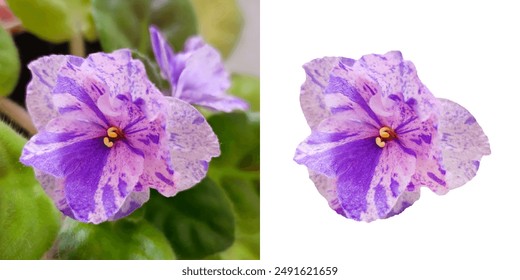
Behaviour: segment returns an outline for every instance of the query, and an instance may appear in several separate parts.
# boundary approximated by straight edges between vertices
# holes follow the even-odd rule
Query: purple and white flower
[[[166,196],[171,196],[194,185],[206,175],[209,160],[220,153],[218,140],[203,116],[192,106],[178,99],[164,96],[148,79],[142,63],[132,58],[129,50],[122,49],[109,54],[101,53],[90,54],[86,59],[69,55],[54,55],[40,58],[29,65],[33,78],[28,86],[26,102],[30,114],[39,132],[28,141],[22,153],[21,162],[34,167],[36,175],[46,192],[64,214],[80,221],[98,223],[123,217],[131,213],[149,199],[149,189],[153,188]]]
[[[161,70],[161,74],[171,84],[171,96],[181,99],[191,104],[198,105],[214,110],[226,112],[230,112],[234,110],[247,110],[249,107],[248,103],[241,99],[233,96],[226,93],[230,86],[230,80],[229,75],[225,68],[219,53],[216,49],[205,43],[201,36],[197,36],[191,37],[187,40],[183,51],[176,54],[168,43],[164,37],[156,27],[152,26],[150,28],[151,41],[156,60]]]
[[[312,131],[310,136],[298,146],[294,160],[308,167],[311,178],[322,195],[328,200],[330,207],[340,214],[350,219],[368,221],[390,217],[400,213],[419,199],[421,185],[425,186],[438,194],[444,194],[454,188],[461,186],[475,176],[482,156],[490,154],[488,139],[472,115],[461,106],[449,100],[435,98],[419,79],[413,63],[403,60],[400,52],[395,51],[382,55],[367,55],[358,60],[339,57],[327,57],[314,60],[304,65],[307,78],[301,89],[300,101],[305,116]]]

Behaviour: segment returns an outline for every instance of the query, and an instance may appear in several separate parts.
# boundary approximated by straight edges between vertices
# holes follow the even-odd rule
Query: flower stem
[[[69,42],[69,52],[73,55],[81,57],[85,57],[85,46],[82,35],[81,33],[75,33]]]
[[[37,131],[27,111],[23,108],[14,102],[7,98],[2,97],[0,100],[0,111],[24,129],[31,135],[34,135]]]

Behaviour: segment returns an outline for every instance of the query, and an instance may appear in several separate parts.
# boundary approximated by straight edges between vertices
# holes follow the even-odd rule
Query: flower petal
[[[76,219],[86,222],[99,223],[105,221],[116,214],[119,210],[128,196],[134,189],[143,170],[143,163],[144,161],[142,152],[130,146],[123,141],[117,141],[112,148],[108,148],[98,139],[84,141],[85,148],[89,149],[92,154],[86,157],[81,150],[78,151],[79,155],[64,155],[69,156],[83,157],[82,159],[76,158],[73,162],[76,168],[67,177],[65,181],[65,194],[67,199]]]
[[[349,143],[337,151],[338,155],[337,189],[338,197],[347,217],[357,220],[372,221],[376,219],[386,217],[395,205],[400,195],[406,188],[415,169],[415,157],[403,152],[401,146],[395,141],[389,143],[382,149],[375,145],[374,140],[370,138]]]
[[[206,176],[208,164],[212,157],[220,156],[220,149],[218,140],[211,127],[197,109],[183,101],[172,97],[166,97],[169,103],[167,125],[166,129],[168,133],[172,164],[174,168],[175,172],[173,180],[176,184],[178,191],[184,190],[191,187],[202,180]]]
[[[40,170],[34,169],[35,173],[35,176],[48,196],[52,199],[57,208],[65,215],[74,218],[74,216],[71,210],[65,197],[64,186],[64,178],[57,178],[51,175],[44,173]]]
[[[67,56],[55,55],[42,57],[30,63],[28,67],[31,72],[33,77],[27,87],[26,104],[28,110],[33,122],[38,130],[40,130],[53,118],[58,116],[58,112],[53,103],[52,98],[52,92],[57,80],[58,71],[65,63],[67,59]]]
[[[152,122],[138,122],[130,127],[125,128],[126,132],[127,138],[131,146],[141,150],[144,154],[144,170],[138,182],[146,188],[153,188],[158,190],[163,196],[173,196],[178,192],[177,187],[173,181],[174,170],[173,170],[169,146],[169,141],[165,126],[166,120],[166,116],[162,115]]]
[[[397,201],[392,209],[384,218],[388,218],[399,214],[403,212],[404,210],[412,205],[420,198],[420,188],[415,189],[417,190],[410,191],[406,190],[402,192]]]
[[[241,99],[225,93],[230,86],[230,80],[228,72],[226,71],[220,55],[216,49],[203,42],[202,38],[198,37],[194,37],[189,39],[186,45],[195,45],[199,46],[186,58],[185,67],[180,76],[175,91],[172,95],[181,99],[189,103],[204,106],[210,109],[227,112],[235,110],[247,110],[249,107],[248,103]]]
[[[57,177],[62,177],[67,175],[70,171],[68,168],[74,169],[74,166],[69,166],[71,159],[66,156],[69,153],[76,153],[75,147],[82,147],[84,142],[95,138],[103,146],[102,140],[100,138],[105,132],[94,124],[82,121],[79,121],[63,117],[59,117],[50,121],[48,125],[37,134],[30,139],[25,145],[20,159],[22,163],[33,166],[34,168]],[[89,155],[93,151],[86,151]]]
[[[314,183],[320,193],[328,202],[329,206],[339,214],[345,216],[347,216],[338,198],[337,191],[337,180],[323,175],[315,172],[309,169],[310,178]],[[416,188],[418,189],[412,191],[404,190],[399,196],[393,207],[387,215],[381,218],[388,218],[401,213],[407,208],[420,198],[420,188]]]
[[[148,201],[150,196],[149,189],[145,188],[141,191],[135,191],[130,194],[126,199],[121,207],[118,212],[108,219],[112,221],[125,217],[129,215],[137,209],[141,207],[144,203]]]
[[[356,72],[361,71],[366,73],[382,87],[382,93],[386,96],[397,93],[402,93],[405,101],[415,100],[413,106],[417,114],[421,120],[426,120],[435,109],[436,103],[436,99],[426,87],[422,83],[418,77],[415,67],[412,62],[403,60],[402,54],[398,51],[392,51],[382,55],[372,54],[366,55],[357,61],[353,68]]]
[[[329,206],[339,214],[345,216],[345,213],[338,199],[336,190],[337,186],[337,180],[333,178],[329,177],[313,171],[309,168],[309,176],[322,196],[328,201]]]
[[[470,112],[460,105],[452,101],[445,99],[439,99],[440,105],[442,109],[441,117],[439,121],[439,131],[441,135],[442,156],[444,165],[446,169],[446,179],[448,187],[451,189],[461,186],[474,177],[479,167],[481,159],[483,155],[489,155],[491,152],[488,139],[484,132]]]
[[[158,29],[158,28],[154,26],[150,26],[149,30],[151,38],[151,43],[155,58],[160,68],[162,76],[169,81],[176,83],[181,70],[179,68],[176,64],[174,51],[170,46],[167,41],[162,35]]]
[[[298,146],[294,159],[297,163],[306,165],[309,169],[323,174],[332,177],[336,175],[335,165],[339,159],[337,149],[345,144],[363,139],[371,138],[372,145],[377,147],[375,143],[375,134],[378,130],[373,128],[362,121],[359,120],[357,114],[352,110],[333,115],[324,120],[320,124],[311,134],[307,139]]]
[[[313,129],[324,119],[330,115],[330,113],[323,100],[323,92],[328,85],[329,77],[331,70],[339,63],[340,57],[323,57],[325,58],[315,59],[303,65],[306,75],[306,79],[301,88],[300,102],[304,114],[309,126]]]

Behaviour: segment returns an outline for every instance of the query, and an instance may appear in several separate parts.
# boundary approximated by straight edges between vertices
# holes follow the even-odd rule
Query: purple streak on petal
[[[323,156],[328,158],[332,166],[328,167],[333,170],[338,179],[338,183],[337,191],[339,200],[343,208],[348,216],[356,220],[361,220],[361,214],[367,211],[367,202],[366,197],[377,165],[383,150],[376,145],[373,139],[364,139],[348,143],[335,149],[329,154]]]
[[[76,81],[68,77],[58,76],[56,83],[56,87],[54,89],[52,93],[55,94],[68,94],[73,96],[79,101],[87,106],[107,127],[109,123],[105,116],[99,109],[96,104],[97,98],[93,100],[91,95],[89,95],[88,90],[83,88],[75,82]]]
[[[340,93],[346,96],[351,100],[362,108],[378,125],[382,126],[382,124],[378,117],[372,110],[365,100],[360,94],[356,88],[350,85],[348,81],[342,78],[331,76],[329,80],[328,86],[324,92],[325,94]]]
[[[464,123],[464,124],[469,125],[473,124],[477,121],[476,120],[473,116],[471,117],[470,117],[467,119],[466,120]]]
[[[175,66],[174,52],[160,32],[156,26],[150,26],[149,30],[150,32],[152,49],[154,53],[156,61],[160,68],[162,76],[167,80],[175,84],[177,83],[180,72],[176,64]]]
[[[446,184],[446,182],[445,182],[441,179],[436,176],[436,175],[431,172],[427,172],[427,176],[429,177],[437,183],[443,186],[447,185]]]
[[[375,192],[374,196],[375,204],[379,217],[384,217],[388,212],[389,207],[387,203],[387,199],[386,192],[383,186],[378,184],[375,188],[374,190]]]
[[[111,186],[107,184],[103,187],[102,188],[102,202],[104,207],[108,213],[113,213],[117,212],[118,208],[118,207],[115,202],[116,198],[114,194],[114,191]],[[109,217],[112,215],[106,215]]]
[[[144,159],[140,156],[136,156],[132,151],[128,149],[128,145],[124,145],[118,140],[112,148],[107,148],[109,152],[106,162],[102,167],[102,171],[99,177],[86,182],[84,188],[88,186],[94,193],[93,201],[94,205],[94,209],[89,209],[89,212],[81,213],[73,204],[72,200],[68,200],[75,214],[88,217],[88,221],[94,223],[99,223],[105,221],[116,214],[122,206],[124,202],[133,190],[139,179],[144,167]]]
[[[399,185],[400,187],[399,183],[392,178],[391,179],[390,188],[392,192],[392,194],[395,198],[396,197],[398,196],[400,192],[399,191]]]
[[[155,176],[158,178],[162,181],[165,182],[165,183],[173,186],[174,184],[175,183],[164,176],[164,175],[158,172],[157,173],[156,171]]]
[[[69,173],[68,169],[74,169],[75,167],[71,165],[69,158],[75,158],[76,149],[83,149],[85,142],[93,139],[97,141],[102,145],[102,139],[98,138],[99,131],[89,123],[75,121],[63,118],[55,118],[46,126],[45,130],[42,130],[28,141],[24,148],[20,159],[25,165],[29,165],[46,173],[59,177],[65,176]],[[92,150],[87,153],[99,152],[96,150]],[[106,150],[106,146],[102,149]]]
[[[470,112],[458,104],[449,100],[443,99],[439,99],[439,103],[442,109],[442,113],[439,120],[439,132],[442,136],[440,142],[442,149],[442,160],[446,170],[446,182],[449,189],[452,189],[461,186],[474,177],[478,169],[480,160],[483,156],[491,153],[489,142],[487,137],[482,129]]]
[[[206,121],[198,124],[194,124],[194,120],[199,119],[203,117],[197,109],[183,101],[172,97],[166,97],[169,103],[169,106],[166,131],[167,129],[169,149],[171,154],[171,161],[175,171],[174,177],[173,181],[176,183],[177,191],[183,190],[191,187],[202,180],[205,176],[207,170],[206,166],[209,161],[220,154],[220,149],[218,139],[209,125]],[[207,163],[202,164],[203,160]]]
[[[65,185],[64,189],[66,198],[73,213],[75,218],[84,222],[94,222],[89,217],[96,209],[95,197],[98,185],[100,179],[109,154],[109,151],[99,139],[91,139],[65,147],[61,151],[61,157],[52,160],[62,166],[61,169],[65,171],[63,175],[67,176],[65,180]]]
[[[120,196],[125,196],[126,190],[128,189],[128,185],[126,181],[125,181],[120,178],[119,179],[119,180],[117,188]]]
[[[202,117],[201,117],[194,119],[192,123],[193,124],[197,125],[202,123],[206,120]]]

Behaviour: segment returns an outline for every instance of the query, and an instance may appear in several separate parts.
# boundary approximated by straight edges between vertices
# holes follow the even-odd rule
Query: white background
[[[338,265],[342,279],[520,279],[520,185],[518,177],[520,173],[519,79],[520,19],[518,7],[504,1],[299,1],[262,1],[261,20],[261,103],[262,112],[261,143],[262,260],[270,264],[299,266],[306,265]],[[299,104],[299,89],[306,77],[301,65],[315,58],[326,56],[342,56],[356,59],[367,53],[385,53],[391,50],[400,50],[405,58],[414,62],[421,80],[436,96],[450,99],[463,105],[473,114],[488,136],[491,144],[492,155],[483,159],[477,176],[464,186],[440,197],[423,187],[421,199],[397,217],[368,223],[348,220],[332,211],[309,179],[306,168],[292,161],[295,148],[310,133]]]

